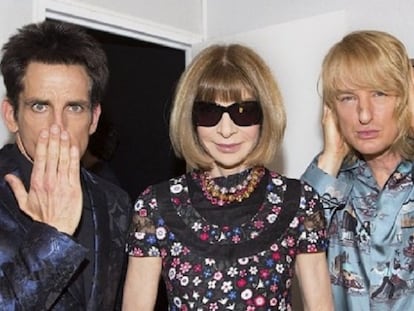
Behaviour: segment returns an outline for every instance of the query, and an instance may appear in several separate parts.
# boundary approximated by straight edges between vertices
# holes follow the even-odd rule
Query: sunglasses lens
[[[246,102],[236,103],[228,107],[229,114],[234,123],[240,126],[249,126],[253,125],[260,124],[262,120],[262,113],[261,108],[259,102],[255,101],[244,101]]]
[[[215,103],[201,102],[196,102],[194,103],[193,112],[193,123],[197,126],[208,126],[206,127],[214,126],[220,121],[222,114],[220,107],[218,107]]]
[[[239,103],[235,103],[227,107],[224,107],[212,102],[195,102],[193,109],[193,122],[195,126],[204,126],[208,127],[215,126],[220,120],[222,118],[223,112],[228,112],[233,122],[239,126],[249,126],[262,123],[262,111],[259,102],[255,101],[246,101]]]

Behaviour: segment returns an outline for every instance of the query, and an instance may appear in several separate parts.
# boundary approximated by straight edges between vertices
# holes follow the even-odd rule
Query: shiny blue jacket
[[[126,262],[127,258],[124,251],[126,233],[129,224],[130,202],[128,195],[117,187],[82,169],[81,173],[83,189],[88,195],[92,212],[94,241],[92,278],[88,284],[91,284],[90,295],[85,301],[72,283],[78,278],[86,259],[87,249],[72,238],[43,223],[35,222],[20,211],[14,196],[4,179],[4,174],[11,173],[21,177],[27,187],[30,176],[31,166],[14,145],[7,145],[0,150],[0,310],[113,310],[119,308]],[[23,169],[27,165],[30,169]]]

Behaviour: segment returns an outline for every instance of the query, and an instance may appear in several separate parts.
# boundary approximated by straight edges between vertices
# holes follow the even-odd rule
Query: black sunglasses
[[[234,123],[239,126],[249,126],[259,124],[262,122],[262,110],[258,101],[245,101],[238,103],[236,102],[229,106],[225,107],[214,102],[196,101],[194,103],[192,116],[194,126],[200,126],[211,127],[216,125],[221,119],[224,112],[227,112]]]

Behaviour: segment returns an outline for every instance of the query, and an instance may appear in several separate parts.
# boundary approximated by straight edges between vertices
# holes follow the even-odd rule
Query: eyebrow
[[[25,105],[31,105],[35,103],[48,104],[49,102],[50,101],[34,98],[28,98],[30,99],[22,100],[22,103]]]
[[[25,105],[33,105],[31,104],[37,103],[46,105],[50,105],[51,103],[51,101],[38,98],[28,98],[30,99],[22,100],[22,103]],[[64,104],[69,105],[80,105],[88,107],[92,107],[92,105],[90,101],[84,100],[71,100],[67,102]]]

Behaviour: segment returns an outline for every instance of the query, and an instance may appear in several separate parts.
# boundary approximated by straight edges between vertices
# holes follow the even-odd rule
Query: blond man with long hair
[[[303,175],[303,179],[315,188],[322,198],[328,223],[329,246],[328,251],[328,261],[336,309],[353,311],[366,310],[414,310],[414,187],[413,183],[414,159],[414,141],[411,136],[412,115],[409,104],[412,99],[412,66],[405,47],[398,39],[388,33],[377,31],[357,31],[349,34],[333,46],[324,59],[321,76],[322,97],[324,108],[323,124],[325,143],[322,151],[311,164]]]

